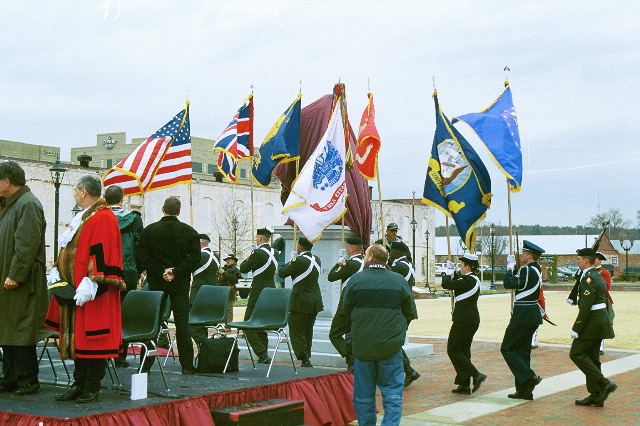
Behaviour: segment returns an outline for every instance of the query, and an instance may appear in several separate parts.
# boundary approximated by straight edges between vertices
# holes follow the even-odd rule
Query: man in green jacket
[[[354,386],[353,401],[358,423],[363,425],[376,424],[376,406],[375,402],[376,386],[381,390],[384,410],[383,424],[399,424],[402,414],[402,397],[404,386],[404,379],[401,348],[405,341],[407,325],[412,315],[411,295],[403,278],[398,274],[389,270],[387,263],[387,252],[383,245],[375,244],[366,249],[364,270],[351,277],[344,298],[345,311],[351,318],[352,347],[354,358]]]
[[[598,271],[594,268],[595,264],[596,252],[591,248],[585,248],[577,251],[578,257],[578,265],[582,272],[579,288],[579,295],[578,302],[579,312],[570,334],[573,340],[570,352],[570,358],[579,369],[585,374],[587,389],[590,395],[583,399],[576,400],[575,404],[581,406],[603,407],[608,396],[617,389],[617,385],[603,376],[599,356],[600,342],[604,339],[610,339],[614,337],[614,331],[607,310],[607,298],[606,283]]]
[[[40,340],[38,332],[42,329],[47,311],[47,294],[45,268],[45,233],[46,223],[42,205],[26,184],[25,172],[16,161],[0,161],[0,197],[4,198],[3,205],[0,211],[0,307],[0,343],[3,351],[2,364],[4,376],[0,384],[0,393],[13,392],[17,395],[28,395],[38,392],[39,388],[36,343]]]
[[[292,289],[290,305],[289,326],[292,346],[298,360],[302,360],[301,367],[312,367],[310,360],[314,326],[317,314],[324,309],[318,281],[321,263],[319,258],[311,253],[313,245],[307,238],[303,237],[298,240],[297,253],[293,253],[291,261],[282,267],[279,271],[280,278],[292,277]]]
[[[245,313],[244,320],[249,319],[257,301],[259,295],[264,288],[275,288],[275,283],[274,281],[278,263],[278,252],[269,245],[269,242],[272,234],[267,228],[261,228],[256,231],[256,238],[257,246],[252,246],[252,251],[249,257],[240,264],[240,273],[253,272],[252,283]],[[267,355],[268,341],[267,333],[263,331],[246,332],[247,341],[258,357],[258,363],[269,364],[272,359]]]

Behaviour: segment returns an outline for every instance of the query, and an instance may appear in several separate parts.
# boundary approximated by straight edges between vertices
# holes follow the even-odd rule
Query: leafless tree
[[[625,229],[631,227],[631,220],[625,219],[619,209],[610,209],[591,218],[587,225],[587,226],[600,229],[603,228],[607,228],[610,239],[617,239],[621,237]]]
[[[221,238],[222,253],[231,253],[238,255],[239,252],[244,251],[251,242],[252,231],[251,226],[250,214],[242,201],[236,200],[233,191],[232,196],[224,200],[221,206],[222,214],[215,222],[218,234]]]

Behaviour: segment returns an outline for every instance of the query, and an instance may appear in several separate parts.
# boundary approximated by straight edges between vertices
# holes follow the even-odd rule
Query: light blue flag
[[[485,145],[497,166],[507,177],[511,191],[516,192],[521,190],[522,178],[522,157],[520,140],[515,110],[509,83],[505,81],[505,90],[496,101],[487,108],[479,113],[470,113],[452,119],[452,123],[459,121],[466,122],[476,133]]]
[[[265,138],[259,150],[259,153],[255,156],[252,171],[253,180],[263,187],[267,187],[271,180],[272,172],[276,165],[282,162],[294,161],[299,158],[300,121],[301,105],[301,93],[297,98],[285,112],[281,115]]]
[[[473,251],[475,243],[473,231],[478,222],[484,218],[491,201],[491,181],[487,170],[480,158],[471,146],[451,124],[440,108],[436,94],[434,94],[436,113],[436,129],[429,161],[423,194],[423,202],[437,208],[447,215],[453,218],[460,235],[464,241],[468,251]]]

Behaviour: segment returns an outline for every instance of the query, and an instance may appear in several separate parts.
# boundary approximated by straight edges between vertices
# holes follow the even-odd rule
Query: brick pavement
[[[574,400],[587,395],[583,374],[575,383],[575,387],[545,396],[471,420],[467,424],[509,424],[522,421],[541,421],[555,423],[575,424],[580,422],[622,424],[640,424],[640,388],[637,384],[640,377],[640,369],[636,369],[610,377],[619,385],[619,389],[613,394],[602,409],[575,406]],[[446,354],[446,339],[438,338],[411,338],[411,342],[428,343],[434,344],[434,355],[412,359],[412,366],[423,376],[405,390],[403,408],[403,417],[415,415],[437,407],[504,390],[514,387],[513,378],[499,351],[500,342],[492,341],[474,341],[472,348],[472,358],[477,368],[488,376],[480,391],[472,396],[463,396],[451,393],[455,372]],[[543,345],[532,351],[532,368],[544,379],[577,370],[569,358],[569,347],[562,345]],[[608,349],[605,355],[600,358],[603,363],[633,355],[634,352]],[[421,424],[414,420],[406,419],[403,424]]]

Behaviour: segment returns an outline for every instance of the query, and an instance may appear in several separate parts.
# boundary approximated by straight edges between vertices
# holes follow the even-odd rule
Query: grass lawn
[[[640,320],[640,293],[634,292],[610,292],[614,302],[615,317],[614,326],[616,337],[606,342],[606,347],[614,348],[640,350],[640,336],[638,332],[638,324]],[[570,331],[578,312],[578,307],[566,304],[566,298],[569,292],[551,292],[545,292],[547,313],[552,321],[558,325],[555,327],[545,322],[539,329],[538,340],[542,343],[571,344]],[[425,299],[416,301],[419,318],[411,322],[408,333],[412,335],[429,336],[447,336],[451,325],[451,312],[450,299],[442,297],[437,299]],[[510,293],[497,295],[481,296],[478,303],[481,319],[481,324],[474,338],[502,340],[510,317]]]

